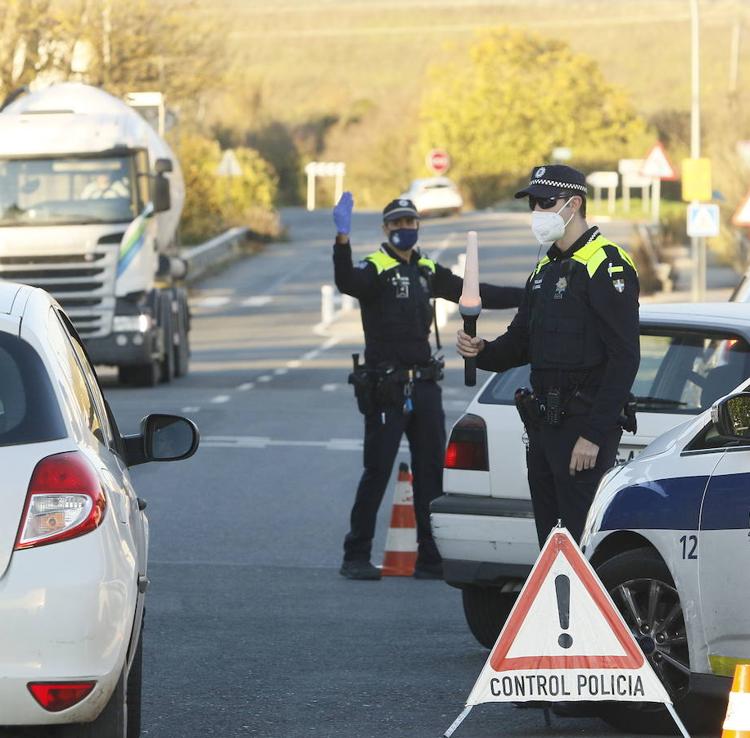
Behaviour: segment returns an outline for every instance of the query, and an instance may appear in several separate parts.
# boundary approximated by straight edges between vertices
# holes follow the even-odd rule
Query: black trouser
[[[383,409],[385,423],[381,411],[365,416],[364,471],[358,486],[350,520],[350,531],[344,540],[344,559],[349,560],[369,560],[378,510],[388,483],[403,434],[407,435],[411,456],[414,506],[417,525],[418,561],[425,563],[440,562],[440,557],[432,537],[429,516],[430,502],[442,494],[443,468],[446,438],[440,386],[434,381],[416,381],[413,392],[413,411],[405,416],[400,406]]]
[[[529,445],[527,456],[528,478],[540,549],[546,540],[550,531],[560,519],[575,540],[580,541],[588,510],[599,482],[605,471],[614,465],[622,432],[618,427],[609,433],[599,449],[595,467],[570,475],[569,468],[572,451],[583,429],[586,416],[567,416],[559,427],[542,424],[536,429],[528,429]]]

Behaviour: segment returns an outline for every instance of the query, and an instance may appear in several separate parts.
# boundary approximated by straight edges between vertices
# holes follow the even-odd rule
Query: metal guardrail
[[[190,284],[196,281],[211,271],[223,265],[237,257],[243,252],[250,239],[251,232],[249,228],[235,227],[216,237],[202,244],[183,250],[180,256],[187,262],[188,270],[186,281]]]

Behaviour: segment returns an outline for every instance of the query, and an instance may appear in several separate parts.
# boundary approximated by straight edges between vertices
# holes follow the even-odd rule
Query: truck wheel
[[[666,688],[680,717],[690,733],[719,733],[727,702],[690,693],[690,662],[684,615],[679,596],[667,566],[653,549],[644,547],[617,555],[597,566],[597,573],[642,649],[647,656],[651,666]],[[648,734],[675,734],[676,727],[665,706],[657,703],[615,702],[601,702],[601,717],[611,725],[627,733]]]
[[[174,336],[173,338],[174,324],[171,309],[171,299],[164,299],[162,310],[162,333],[164,353],[160,362],[160,381],[164,383],[170,382],[175,376]]]
[[[120,366],[118,369],[118,378],[121,383],[141,387],[152,387],[158,384],[161,374],[161,362],[153,361],[148,364],[131,366]]]
[[[498,587],[489,587],[469,586],[462,590],[464,612],[467,623],[473,635],[482,646],[492,649],[503,627],[518,596],[519,592],[504,592]]]
[[[174,347],[175,359],[175,376],[179,377],[187,375],[189,368],[189,359],[190,353],[189,332],[188,306],[184,295],[180,294],[178,298],[179,306],[177,313],[177,322],[174,337],[175,343]]]

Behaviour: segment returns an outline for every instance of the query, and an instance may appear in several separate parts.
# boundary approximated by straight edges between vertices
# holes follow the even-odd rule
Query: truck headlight
[[[153,320],[151,316],[146,314],[139,314],[137,315],[126,315],[114,316],[113,325],[113,331],[116,333],[123,333],[127,332],[136,333],[146,333],[153,327]]]

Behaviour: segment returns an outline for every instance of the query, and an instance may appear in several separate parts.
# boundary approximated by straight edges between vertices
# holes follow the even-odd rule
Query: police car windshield
[[[696,414],[710,407],[715,400],[732,391],[750,377],[750,346],[744,338],[730,333],[690,329],[653,327],[643,325],[640,342],[641,361],[632,390],[636,396],[639,410],[653,413]],[[514,405],[514,392],[518,387],[529,386],[529,367],[525,366],[512,369],[497,375],[484,391],[479,399],[480,403]]]

